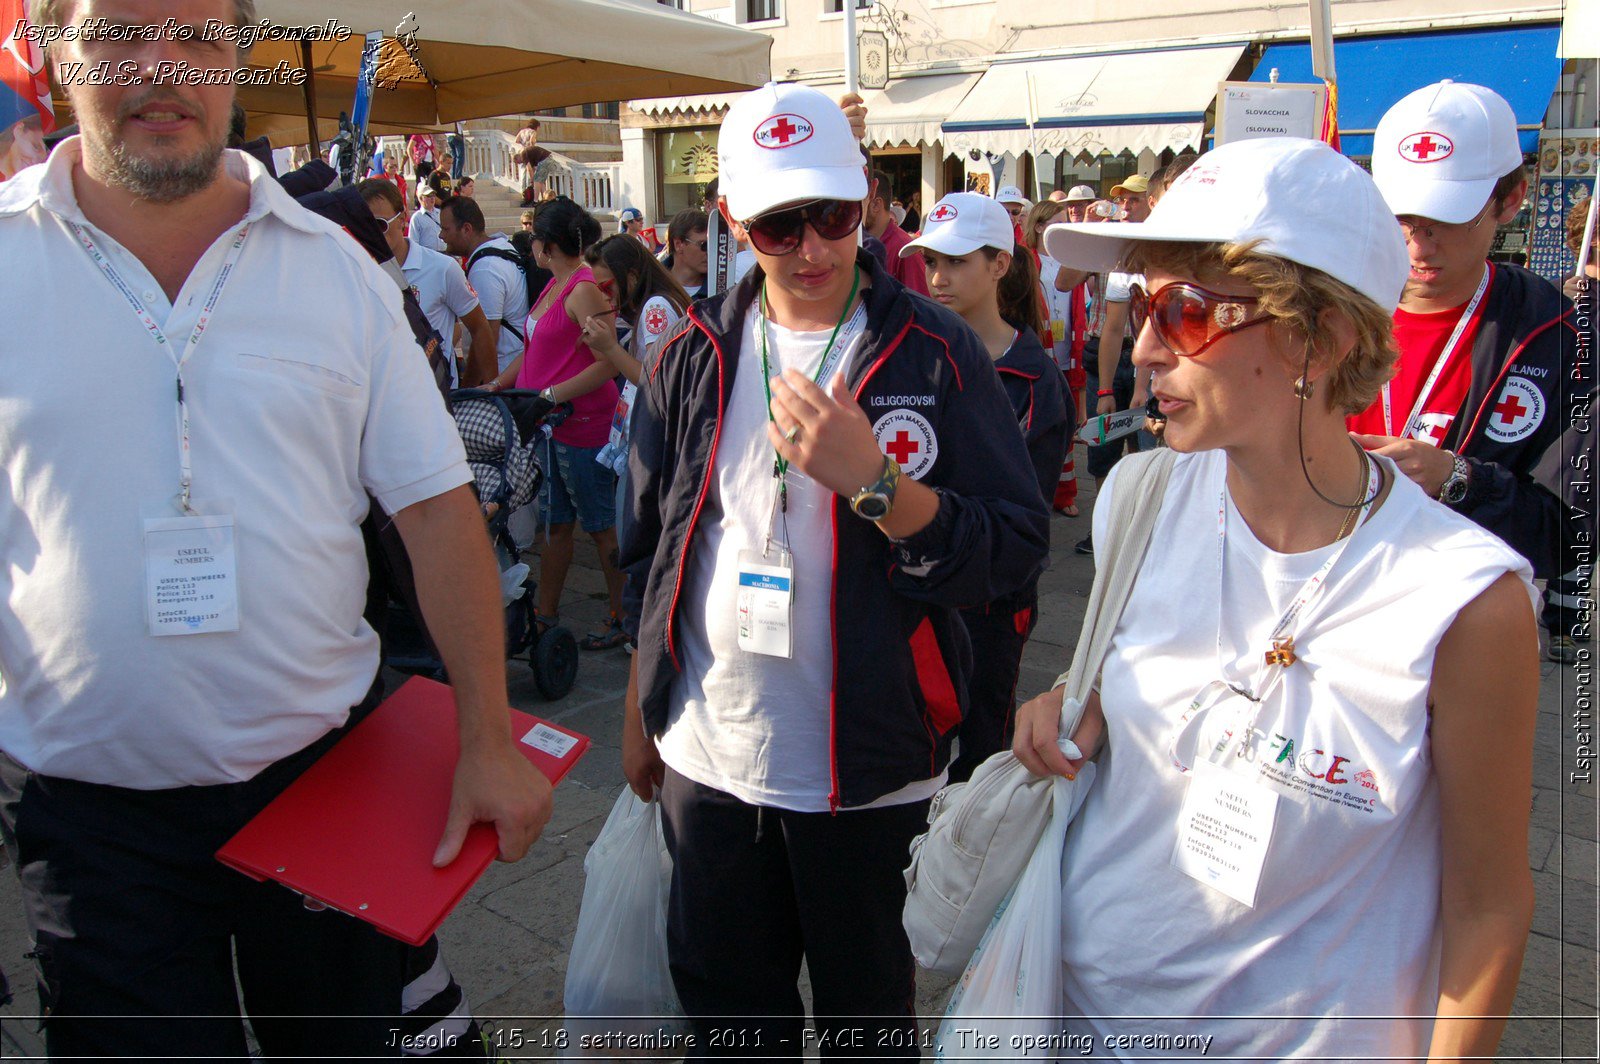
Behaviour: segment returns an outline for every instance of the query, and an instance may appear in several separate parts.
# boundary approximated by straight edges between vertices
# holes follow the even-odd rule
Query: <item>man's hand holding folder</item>
[[[552,816],[552,783],[514,748],[508,716],[505,721],[503,738],[468,749],[463,735],[463,751],[454,777],[449,816],[432,864],[442,868],[455,860],[473,823],[494,823],[499,841],[498,859],[509,863],[522,859]]]
[[[394,518],[412,562],[423,616],[451,679],[455,695],[461,752],[455,774],[447,823],[432,863],[439,868],[454,862],[473,822],[491,822],[497,827],[500,861],[518,861],[535,841],[552,814],[552,785],[516,751],[508,712],[504,654],[505,640],[497,569],[484,529],[482,516],[470,488],[463,487],[398,511]]]

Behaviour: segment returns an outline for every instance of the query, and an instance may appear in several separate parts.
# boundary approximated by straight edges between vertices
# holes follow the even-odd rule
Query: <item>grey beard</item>
[[[215,180],[224,145],[222,141],[204,146],[188,159],[155,162],[131,154],[124,143],[115,142],[99,155],[104,178],[111,184],[152,202],[169,203],[177,201],[204,190]]]

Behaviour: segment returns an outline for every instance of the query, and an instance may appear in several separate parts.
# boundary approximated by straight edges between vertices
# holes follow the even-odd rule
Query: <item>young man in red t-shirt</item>
[[[1576,661],[1573,627],[1578,559],[1574,551],[1584,531],[1573,506],[1586,488],[1583,455],[1591,445],[1576,427],[1593,391],[1593,370],[1575,374],[1572,306],[1553,285],[1517,266],[1486,262],[1498,227],[1516,217],[1528,189],[1516,119],[1507,102],[1486,88],[1446,81],[1417,90],[1398,102],[1381,120],[1374,136],[1373,177],[1405,232],[1412,268],[1394,323],[1400,358],[1397,373],[1371,408],[1349,421],[1358,443],[1388,458],[1431,495],[1494,532],[1529,559],[1537,575],[1549,581],[1544,623],[1550,630],[1549,656],[1555,661]]]

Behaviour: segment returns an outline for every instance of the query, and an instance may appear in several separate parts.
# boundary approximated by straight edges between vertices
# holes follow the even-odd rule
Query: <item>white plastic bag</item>
[[[1093,781],[1095,766],[1091,761],[1080,770],[1076,788],[1059,777],[1053,782],[1051,820],[1010,896],[1001,905],[954,990],[939,1031],[937,1060],[992,1060],[1053,1059],[1070,1054],[1063,1053],[1061,923],[1062,860],[1067,827]]]
[[[576,933],[569,956],[564,992],[567,1038],[564,1056],[670,1060],[683,1056],[686,1024],[670,975],[667,954],[667,905],[672,865],[661,832],[659,803],[641,801],[625,787],[584,861],[586,879]]]

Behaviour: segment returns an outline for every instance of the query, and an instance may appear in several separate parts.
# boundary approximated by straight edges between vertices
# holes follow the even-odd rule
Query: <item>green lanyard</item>
[[[775,423],[771,408],[772,400],[769,352],[766,287],[764,280],[760,295],[761,353],[764,385],[768,402],[767,412],[770,423]],[[820,384],[823,369],[829,364],[829,356],[843,326],[850,316],[855,297],[859,290],[860,270],[858,265],[854,273],[852,287],[843,309],[823,352],[812,382]],[[775,451],[774,477],[780,482],[780,506],[783,512],[787,513],[787,486],[786,477],[788,462]]]

